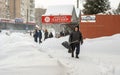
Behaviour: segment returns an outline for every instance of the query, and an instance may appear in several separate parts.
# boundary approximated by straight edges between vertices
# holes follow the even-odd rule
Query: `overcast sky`
[[[76,1],[78,0],[35,0],[35,7],[38,7],[45,8],[52,5],[71,5],[71,4],[76,6]],[[117,8],[119,3],[120,3],[120,0],[109,0],[111,3],[111,7],[116,9]],[[84,0],[80,0],[80,8],[82,8],[82,4]]]
[[[68,5],[73,4],[71,5],[75,5],[76,0],[35,0],[36,7],[45,7],[45,8],[52,5],[66,5],[67,4]]]

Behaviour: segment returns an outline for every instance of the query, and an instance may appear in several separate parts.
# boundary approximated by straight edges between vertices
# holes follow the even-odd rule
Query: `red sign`
[[[42,16],[42,23],[70,23],[71,21],[71,16],[69,15],[61,15],[63,16],[59,15],[61,16]]]

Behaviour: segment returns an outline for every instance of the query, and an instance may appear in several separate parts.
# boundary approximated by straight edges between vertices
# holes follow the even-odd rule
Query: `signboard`
[[[9,22],[11,20],[7,19],[4,19],[0,18],[0,22]]]
[[[16,18],[15,21],[15,23],[23,23],[23,19],[21,18]]]
[[[94,15],[82,15],[81,18],[81,22],[96,22],[96,16]]]
[[[42,16],[42,23],[70,23],[71,21],[71,15],[60,15],[56,16]]]

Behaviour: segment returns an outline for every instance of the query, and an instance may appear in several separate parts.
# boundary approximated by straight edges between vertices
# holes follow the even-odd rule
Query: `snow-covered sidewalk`
[[[48,39],[42,43],[43,44],[39,47],[42,48],[39,50],[42,50],[49,54],[49,56],[53,57],[54,58],[58,59],[63,63],[67,65],[72,67],[73,68],[69,70],[69,74],[67,75],[89,75],[87,74],[92,75],[118,75],[120,74],[119,70],[120,72],[120,45],[119,47],[120,43],[120,34],[117,34],[112,36],[106,37],[104,37],[92,39],[86,39],[85,38],[84,43],[81,47],[81,52],[79,56],[80,58],[81,59],[71,58],[71,54],[67,53],[68,51],[68,50],[64,48],[61,44],[63,41],[67,41],[68,40],[68,36],[66,37],[61,38],[57,39],[57,38]]]
[[[43,52],[39,50],[39,45],[34,42],[32,38],[32,37],[29,36],[25,34],[19,33],[13,33],[9,35],[4,34],[0,34],[0,74],[3,75],[64,75],[64,74],[63,70],[64,72],[65,67],[61,67],[61,65],[58,60],[55,59],[50,57],[50,56]]]
[[[68,40],[68,36],[57,39],[58,38],[51,38],[44,41],[43,42],[42,44],[38,44],[33,41],[33,37],[26,34],[20,33],[13,33],[9,35],[3,34],[5,33],[0,33],[0,74],[3,75],[120,75],[120,45],[120,34],[113,35],[113,36],[97,38],[93,39],[86,39],[85,38],[84,43],[81,47],[81,52],[79,56],[80,57],[79,59],[73,58],[71,58],[71,54],[67,52],[69,51],[60,44],[64,41],[66,41]]]

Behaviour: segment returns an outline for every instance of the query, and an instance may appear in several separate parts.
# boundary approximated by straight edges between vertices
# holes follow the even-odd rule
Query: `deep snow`
[[[11,35],[7,35],[4,33],[0,33],[0,75],[120,75],[120,34],[115,34],[117,35],[103,37],[99,38],[91,39],[84,39],[84,43],[81,47],[81,52],[79,56],[80,57],[79,59],[73,58],[71,58],[71,54],[67,52],[69,51],[60,44],[64,41],[66,41],[68,40],[68,36],[59,38],[53,38],[45,40],[42,44],[35,43],[33,40],[33,37],[28,35],[29,34],[17,33],[8,33]]]

